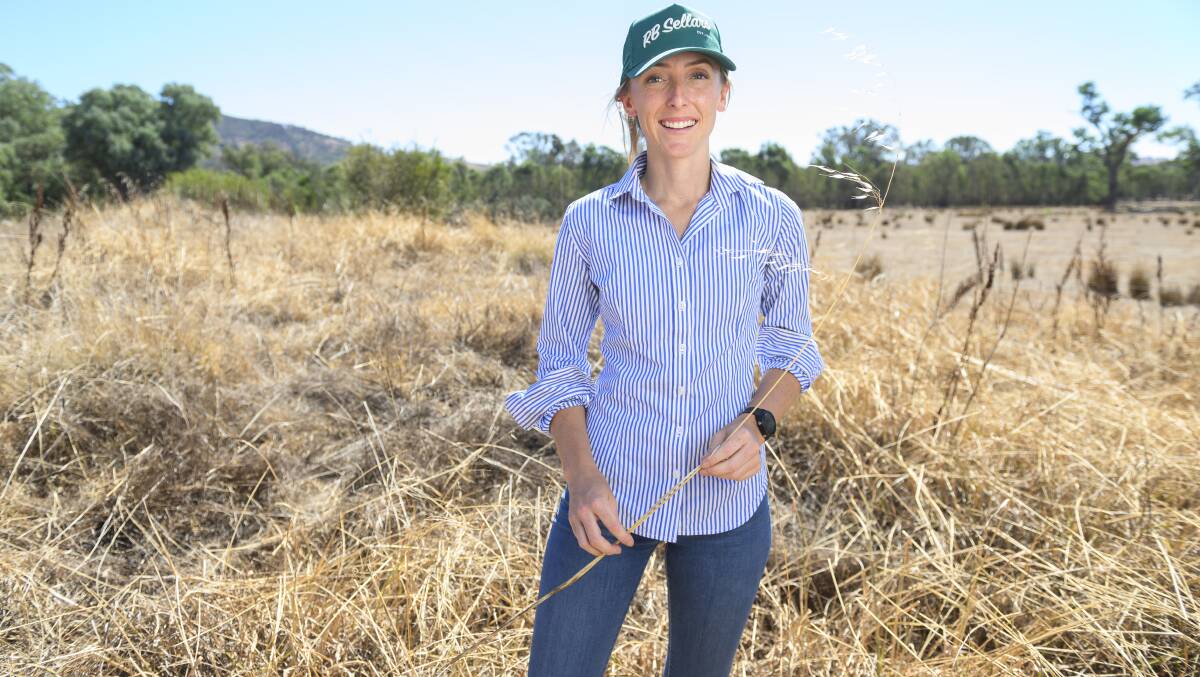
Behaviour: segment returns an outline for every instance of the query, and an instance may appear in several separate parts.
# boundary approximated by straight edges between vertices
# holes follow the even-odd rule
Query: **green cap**
[[[625,41],[623,52],[622,77],[634,78],[663,58],[677,52],[694,51],[711,55],[728,70],[735,70],[735,64],[723,53],[719,31],[714,21],[706,15],[678,4],[672,4],[666,8],[632,23]]]

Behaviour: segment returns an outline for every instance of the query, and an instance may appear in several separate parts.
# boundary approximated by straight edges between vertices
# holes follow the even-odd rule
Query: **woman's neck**
[[[695,205],[709,189],[711,168],[711,163],[707,147],[687,158],[672,158],[656,153],[654,149],[647,149],[647,167],[641,178],[643,189],[647,196],[660,206],[675,204]]]

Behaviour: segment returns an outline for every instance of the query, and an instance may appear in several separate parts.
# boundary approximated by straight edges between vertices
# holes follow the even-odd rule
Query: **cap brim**
[[[735,65],[727,56],[720,52],[706,48],[688,47],[680,47],[664,51],[656,55],[639,67],[632,73],[626,73],[627,77],[634,78],[641,74],[646,70],[668,56],[675,53],[689,51],[702,53],[713,57],[724,66],[727,70],[732,71],[736,69]]]

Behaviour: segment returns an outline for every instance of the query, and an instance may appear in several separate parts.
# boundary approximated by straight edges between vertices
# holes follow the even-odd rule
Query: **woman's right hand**
[[[568,483],[569,507],[569,524],[581,548],[593,555],[618,555],[622,551],[617,544],[607,541],[600,532],[599,523],[603,524],[621,543],[629,547],[634,545],[633,538],[621,524],[618,516],[616,500],[604,476],[598,470],[586,474]]]

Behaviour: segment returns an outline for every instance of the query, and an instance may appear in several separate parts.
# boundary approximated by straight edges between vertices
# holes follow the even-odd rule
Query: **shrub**
[[[1159,296],[1160,305],[1166,307],[1183,305],[1184,301],[1183,295],[1178,287],[1170,287],[1160,289]]]
[[[1138,265],[1130,274],[1128,283],[1129,293],[1132,298],[1139,301],[1151,299],[1151,285],[1149,276],[1145,269]]]
[[[262,211],[271,207],[270,188],[265,179],[251,179],[235,173],[194,168],[183,172],[172,174],[167,180],[167,189],[180,197],[210,204],[217,202],[223,195],[229,200],[230,206],[240,210]]]
[[[1106,260],[1097,260],[1092,262],[1091,268],[1087,281],[1087,286],[1090,291],[1104,297],[1113,298],[1119,295],[1118,280],[1118,272],[1115,265],[1111,262]]]
[[[1034,278],[1035,274],[1035,269],[1033,263],[1028,263],[1024,269],[1021,268],[1020,262],[1016,261],[1012,261],[1010,265],[1010,270],[1013,280],[1019,280],[1023,278]]]
[[[880,257],[876,254],[861,258],[855,266],[855,272],[868,280],[872,280],[883,274],[883,266]]]

